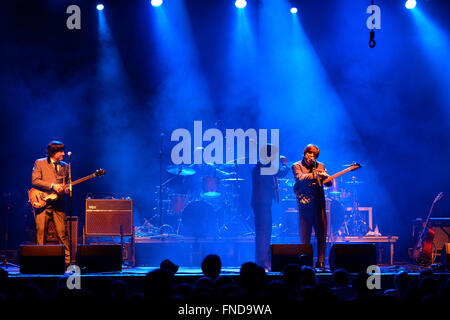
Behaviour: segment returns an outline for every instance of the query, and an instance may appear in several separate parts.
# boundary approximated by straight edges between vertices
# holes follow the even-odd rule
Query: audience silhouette
[[[291,301],[307,303],[316,302],[323,304],[339,302],[368,302],[372,301],[407,302],[416,303],[450,301],[450,280],[441,283],[439,276],[430,269],[422,270],[418,277],[413,277],[405,271],[398,272],[393,279],[393,288],[381,290],[372,290],[367,287],[368,274],[362,272],[358,274],[350,274],[344,269],[333,270],[331,278],[320,277],[320,282],[313,267],[294,263],[286,265],[279,278],[273,277],[270,282],[264,268],[252,262],[242,263],[238,276],[222,274],[222,263],[219,255],[211,254],[202,259],[201,268],[204,275],[194,279],[192,283],[186,282],[186,278],[176,276],[179,266],[167,259],[161,262],[160,268],[150,271],[140,280],[132,285],[123,279],[111,280],[111,277],[91,277],[84,283],[82,290],[71,290],[66,286],[67,277],[61,277],[52,292],[41,289],[37,283],[32,281],[21,286],[19,291],[12,291],[8,272],[0,267],[0,304],[12,302],[29,303],[56,302],[64,304],[72,303],[81,304],[93,302],[125,302],[158,303],[166,302],[179,303],[278,303]]]

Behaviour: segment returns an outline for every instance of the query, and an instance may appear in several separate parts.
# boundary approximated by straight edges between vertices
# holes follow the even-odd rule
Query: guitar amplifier
[[[433,244],[435,247],[437,251],[437,256],[438,258],[441,254],[441,249],[443,248],[446,243],[450,243],[450,218],[430,218],[429,222],[429,226],[435,231],[435,235],[433,240]]]
[[[85,236],[94,236],[98,237],[105,236],[133,236],[133,223],[132,219],[133,213],[133,204],[132,200],[100,199],[87,199],[86,202],[85,225]]]

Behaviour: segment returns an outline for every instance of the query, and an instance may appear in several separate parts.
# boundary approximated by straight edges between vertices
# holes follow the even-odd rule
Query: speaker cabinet
[[[96,273],[101,272],[122,271],[122,249],[120,245],[116,244],[106,245],[102,245],[98,244],[96,245],[79,245],[77,252],[77,264],[80,268],[82,273]]]
[[[86,206],[85,233],[86,236],[129,236],[133,234],[132,210],[133,206],[133,200],[99,199],[86,199]]]
[[[442,249],[441,254],[441,262],[445,268],[446,270],[450,271],[450,243],[445,243]]]
[[[376,244],[334,244],[331,249],[329,257],[330,268],[333,270],[342,268],[352,273],[365,272],[368,266],[377,264]]]
[[[64,245],[20,245],[20,272],[23,274],[64,274],[65,268]]]
[[[271,244],[271,271],[276,272],[282,271],[283,267],[288,264],[293,263],[299,263],[299,259],[303,254],[302,260],[304,261],[303,264],[313,266],[313,249],[311,244]]]

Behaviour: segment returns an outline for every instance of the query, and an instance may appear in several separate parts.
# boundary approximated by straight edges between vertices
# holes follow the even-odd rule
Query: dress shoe
[[[315,263],[315,268],[324,269],[324,262],[318,261]]]

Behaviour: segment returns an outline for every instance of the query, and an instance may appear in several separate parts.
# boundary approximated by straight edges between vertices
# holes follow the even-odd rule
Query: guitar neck
[[[421,239],[425,233],[425,230],[427,230],[427,226],[432,213],[434,207],[436,203],[436,202],[440,200],[443,194],[442,191],[434,200],[431,206],[425,223],[423,227],[423,229],[419,237],[419,239]]]
[[[343,170],[333,175],[328,177],[328,178],[323,181],[323,184],[327,183],[340,176],[352,170],[354,168],[350,167],[348,168]]]
[[[87,176],[79,179],[73,182],[72,181],[72,186],[76,185],[83,182],[91,179],[97,176],[96,175],[95,173],[92,174]]]

